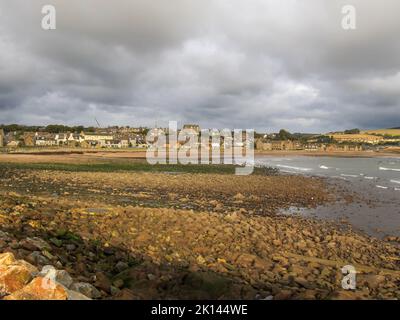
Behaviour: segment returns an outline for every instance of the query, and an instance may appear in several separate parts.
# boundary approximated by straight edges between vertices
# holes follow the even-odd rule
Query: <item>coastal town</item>
[[[72,148],[95,149],[147,149],[151,144],[146,137],[151,129],[146,127],[125,127],[115,126],[104,128],[69,127],[58,125],[51,125],[43,127],[32,127],[16,125],[1,125],[0,130],[0,148],[11,151],[20,148]],[[254,139],[254,148],[258,151],[316,151],[325,152],[348,151],[385,151],[396,150],[400,148],[400,128],[365,130],[353,129],[343,131],[313,134],[291,133],[283,129],[276,133],[261,133],[255,132]],[[198,124],[184,124],[181,130],[192,130],[195,134],[200,135],[202,131]],[[209,148],[223,147],[224,141],[222,138],[219,146],[210,140]],[[168,128],[157,128],[157,130],[162,131],[168,134]]]

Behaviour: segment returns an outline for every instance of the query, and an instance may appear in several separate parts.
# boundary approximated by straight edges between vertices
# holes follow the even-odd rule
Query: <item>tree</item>
[[[360,132],[361,131],[357,128],[352,129],[346,130],[343,132],[346,134],[359,134]]]
[[[280,130],[278,135],[280,140],[289,140],[293,139],[293,137],[291,133],[283,129]]]

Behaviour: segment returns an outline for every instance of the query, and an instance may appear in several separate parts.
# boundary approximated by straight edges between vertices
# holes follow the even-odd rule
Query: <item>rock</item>
[[[283,290],[279,291],[274,297],[274,300],[287,300],[291,298],[292,294],[293,293],[289,290]]]
[[[71,290],[82,294],[92,299],[97,299],[101,297],[101,293],[92,285],[88,283],[80,282],[76,283],[73,283],[71,286]]]
[[[313,300],[317,299],[317,291],[315,290],[307,290],[298,295],[299,300],[300,299],[309,300]]]
[[[331,270],[327,267],[323,267],[320,274],[321,274],[321,277],[326,277],[330,276],[331,272]]]
[[[138,296],[134,294],[135,293],[131,290],[129,289],[124,288],[126,289],[123,289],[114,296],[114,299],[117,300],[138,300]]]
[[[245,199],[245,196],[240,193],[238,193],[232,198],[237,201],[241,201]]]
[[[36,276],[39,272],[39,271],[36,267],[29,263],[24,260],[17,260],[16,264],[22,266],[26,267],[29,272],[30,272],[32,276]]]
[[[147,233],[149,232],[144,231],[140,233],[139,233],[137,237],[136,236],[136,241],[139,243],[147,242],[151,240],[152,238],[151,234]]]
[[[10,248],[15,250],[20,248],[20,246],[18,242],[14,240],[9,244]]]
[[[292,280],[294,280],[294,282],[303,287],[307,289],[311,289],[312,287],[310,283],[305,279],[300,277],[296,277]]]
[[[103,290],[108,293],[110,293],[111,282],[107,276],[103,273],[101,272],[97,272],[96,275],[96,279],[95,286]]]
[[[121,290],[119,288],[112,286],[111,285],[110,292],[112,296],[114,296],[118,294]]]
[[[352,292],[354,291],[339,290],[341,291],[336,291],[331,294],[330,298],[334,300],[359,300],[363,299],[363,297],[360,293]]]
[[[37,250],[39,251],[48,250],[46,251],[51,251],[51,246],[46,242],[44,240],[37,237],[32,237],[34,238],[26,238],[26,239],[21,241],[20,244],[22,247],[28,250],[33,251]]]
[[[237,213],[236,212],[232,212],[234,213],[228,214],[223,218],[227,221],[230,221],[231,222],[239,220],[239,217]]]
[[[42,255],[46,258],[50,260],[56,259],[55,258],[51,253],[46,250],[44,250],[43,252],[42,250]]]
[[[33,280],[26,286],[10,295],[5,297],[4,300],[67,300],[68,295],[66,290],[60,285],[50,279],[41,277],[38,277]]]
[[[109,247],[105,247],[103,250],[103,253],[108,256],[114,255],[115,254],[115,250],[113,248]]]
[[[153,274],[148,274],[147,277],[150,281],[153,281],[157,279],[157,277]]]
[[[31,272],[26,266],[20,265],[12,265],[0,273],[0,296],[10,294],[24,287],[32,278]]]
[[[282,242],[278,239],[274,239],[273,241],[273,245],[276,246],[281,246]]]
[[[393,242],[400,242],[400,237],[392,236],[388,236],[384,238],[384,241]]]
[[[55,245],[55,246],[60,247],[62,246],[63,242],[62,240],[55,238],[51,238],[49,241]]]
[[[257,258],[255,255],[250,255],[252,254],[243,253],[245,254],[242,254],[237,258],[236,263],[241,266],[249,267],[253,266],[254,262]]]
[[[205,264],[206,262],[206,261],[203,256],[199,255],[196,259],[197,263],[200,264]]]
[[[42,268],[42,270],[39,275],[43,277],[47,277],[60,284],[67,288],[70,288],[73,282],[73,280],[69,274],[64,270],[56,270],[53,266],[49,265],[47,265]]]
[[[66,246],[66,250],[70,251],[74,251],[76,248],[77,247],[73,244],[67,244]]]
[[[83,294],[75,291],[69,290],[67,290],[67,296],[68,294],[67,300],[91,300],[90,298]]]
[[[7,247],[7,242],[4,240],[0,238],[0,250],[2,250]]]
[[[272,260],[279,263],[283,266],[287,266],[289,263],[288,259],[282,256],[276,254],[272,256]]]
[[[126,262],[120,261],[116,264],[116,266],[115,267],[118,272],[121,272],[129,268],[129,266]]]
[[[117,279],[113,282],[113,286],[120,289],[121,288],[124,286],[124,281],[121,279]]]
[[[211,272],[190,272],[184,279],[184,284],[188,289],[188,293],[192,292],[196,292],[204,294],[201,296],[207,297],[211,299],[216,299],[226,293],[230,292],[231,284],[231,280],[221,276],[221,275]]]
[[[9,236],[10,235],[6,232],[0,230],[0,238],[8,238]]]
[[[380,285],[381,284],[385,282],[386,280],[385,276],[381,275],[361,275],[359,276],[358,277],[358,282],[359,282],[366,285],[371,289],[377,289]]]
[[[4,254],[0,254],[0,266],[7,266],[13,264],[16,260],[13,254],[11,253],[2,253]]]
[[[26,258],[28,261],[36,265],[46,265],[50,263],[49,259],[43,256],[40,252],[36,251],[35,251],[26,257]]]

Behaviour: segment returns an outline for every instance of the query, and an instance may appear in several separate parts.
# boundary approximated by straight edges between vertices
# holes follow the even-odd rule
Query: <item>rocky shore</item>
[[[275,217],[251,217],[238,212],[227,214],[133,207],[101,208],[97,202],[97,212],[81,208],[59,211],[55,216],[33,212],[23,214],[11,215],[13,223],[2,215],[2,228],[10,230],[9,234],[2,232],[0,239],[0,251],[13,253],[39,268],[49,265],[53,265],[70,273],[75,282],[91,284],[95,289],[89,297],[97,299],[169,299],[173,298],[212,299],[273,299],[384,298],[400,298],[399,281],[400,277],[399,257],[400,249],[397,243],[385,242],[357,234],[349,230],[338,231],[336,227],[327,223],[297,218]],[[354,265],[357,271],[359,289],[353,292],[341,290],[341,267],[349,264]],[[49,202],[37,200],[35,207],[49,206]]]
[[[23,260],[16,260],[12,253],[0,254],[0,300],[91,300],[87,297],[92,295],[92,293],[97,290],[89,284],[85,283],[73,283],[72,279],[66,271],[62,270],[57,270],[52,266],[46,266],[40,271],[33,265]],[[29,242],[39,244],[43,241],[37,238],[26,240]],[[8,236],[6,233],[1,236],[4,238]]]
[[[51,266],[63,274],[68,273],[71,285],[59,283],[66,293],[62,298],[69,299],[68,290],[93,299],[400,299],[400,248],[397,238],[383,241],[353,231],[350,226],[342,226],[312,219],[276,215],[275,211],[292,205],[313,206],[335,198],[322,180],[302,177],[270,176],[233,177],[229,175],[125,173],[85,173],[22,171],[5,174],[2,179],[0,206],[0,252],[13,254],[16,259],[22,259],[43,273]],[[357,271],[357,288],[349,291],[342,288],[343,275],[340,268],[351,264]],[[36,272],[22,282],[29,289],[35,286]],[[4,297],[13,298],[13,292]]]

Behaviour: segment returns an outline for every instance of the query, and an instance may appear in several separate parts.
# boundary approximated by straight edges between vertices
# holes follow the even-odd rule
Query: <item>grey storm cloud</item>
[[[254,0],[250,1],[196,0],[117,0],[113,1],[101,0],[0,0],[0,123],[43,124],[53,123],[94,125],[95,116],[102,125],[166,125],[169,120],[199,124],[203,127],[252,128],[262,131],[275,131],[283,127],[292,131],[319,132],[356,127],[369,128],[400,126],[400,41],[398,41],[400,2],[396,0],[376,1],[356,0],[338,1]],[[41,29],[42,5],[53,4],[57,11],[57,30],[45,31]],[[357,10],[357,29],[349,31],[342,28],[342,6],[352,4]]]

